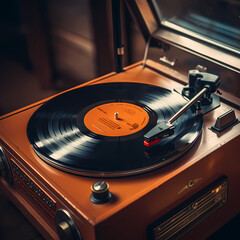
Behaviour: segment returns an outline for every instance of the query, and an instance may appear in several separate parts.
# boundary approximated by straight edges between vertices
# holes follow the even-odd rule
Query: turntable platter
[[[131,175],[146,172],[163,166],[177,159],[185,153],[193,144],[197,139],[201,132],[203,122],[202,115],[196,115],[194,107],[189,109],[178,119],[174,122],[175,132],[172,136],[162,140],[150,147],[144,146],[144,135],[160,121],[167,120],[187,102],[181,95],[162,88],[151,85],[135,83],[107,83],[83,87],[61,94],[42,105],[32,116],[29,121],[27,129],[28,138],[38,156],[47,163],[59,169],[72,173],[89,176],[98,176],[111,177]]]

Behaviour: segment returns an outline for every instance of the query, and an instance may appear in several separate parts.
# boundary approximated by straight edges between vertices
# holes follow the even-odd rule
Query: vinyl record
[[[167,120],[177,112],[187,102],[181,95],[162,88],[151,85],[135,83],[108,83],[82,87],[59,95],[47,102],[38,109],[29,120],[27,130],[28,138],[38,156],[49,164],[59,169],[72,173],[89,176],[98,176],[111,177],[124,176],[142,173],[161,167],[177,159],[181,156],[191,147],[198,137],[201,131],[203,122],[202,115],[196,115],[194,107],[188,110],[178,119],[173,124],[175,127],[175,134],[150,147],[144,146],[144,134],[146,133],[160,121]]]

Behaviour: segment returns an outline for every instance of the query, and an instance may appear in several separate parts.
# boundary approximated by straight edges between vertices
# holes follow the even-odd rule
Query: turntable
[[[240,170],[238,151],[240,139],[240,131],[239,90],[227,88],[226,76],[230,76],[235,85],[239,87],[239,49],[215,45],[193,36],[189,37],[186,32],[180,33],[180,27],[173,31],[172,26],[177,23],[175,18],[170,21],[162,21],[159,28],[159,1],[126,1],[147,39],[146,50],[143,61],[122,69],[121,61],[122,47],[119,37],[119,20],[114,17],[115,33],[116,71],[104,76],[3,116],[0,119],[0,187],[13,202],[47,239],[179,239],[206,238],[240,212],[239,174]],[[178,63],[183,55],[202,65],[194,69],[184,64],[189,71],[187,78],[183,71],[182,64],[175,64],[166,57],[173,52],[178,55]],[[119,11],[117,1],[113,1],[113,11]],[[221,96],[217,91],[220,81]],[[195,49],[202,49],[206,52],[200,52]],[[208,73],[204,67],[205,63],[208,68]],[[155,60],[157,55],[161,62]]]

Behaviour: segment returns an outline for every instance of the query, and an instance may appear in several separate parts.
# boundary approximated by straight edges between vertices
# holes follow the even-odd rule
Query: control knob
[[[59,236],[60,240],[80,240],[82,239],[81,235],[76,226],[74,222],[69,213],[65,210],[63,210],[61,209],[57,211],[56,216],[56,224],[58,236]]]
[[[92,195],[91,193],[90,199],[93,203],[98,204],[100,204],[108,202],[111,198],[112,194],[109,191],[109,184],[107,182],[103,181],[97,181],[99,182],[95,182],[91,187]]]
[[[73,236],[70,224],[68,222],[64,221],[63,221],[59,223],[57,227],[57,232],[61,240],[72,240],[73,238]]]

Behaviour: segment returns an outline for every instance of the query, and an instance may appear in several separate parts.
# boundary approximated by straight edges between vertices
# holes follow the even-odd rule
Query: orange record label
[[[148,124],[149,116],[147,112],[142,108],[136,105],[130,103],[122,102],[114,102],[112,103],[108,103],[100,105],[88,111],[84,118],[84,123],[87,128],[93,132],[100,135],[113,137],[117,137],[129,135],[137,132],[144,128]]]

